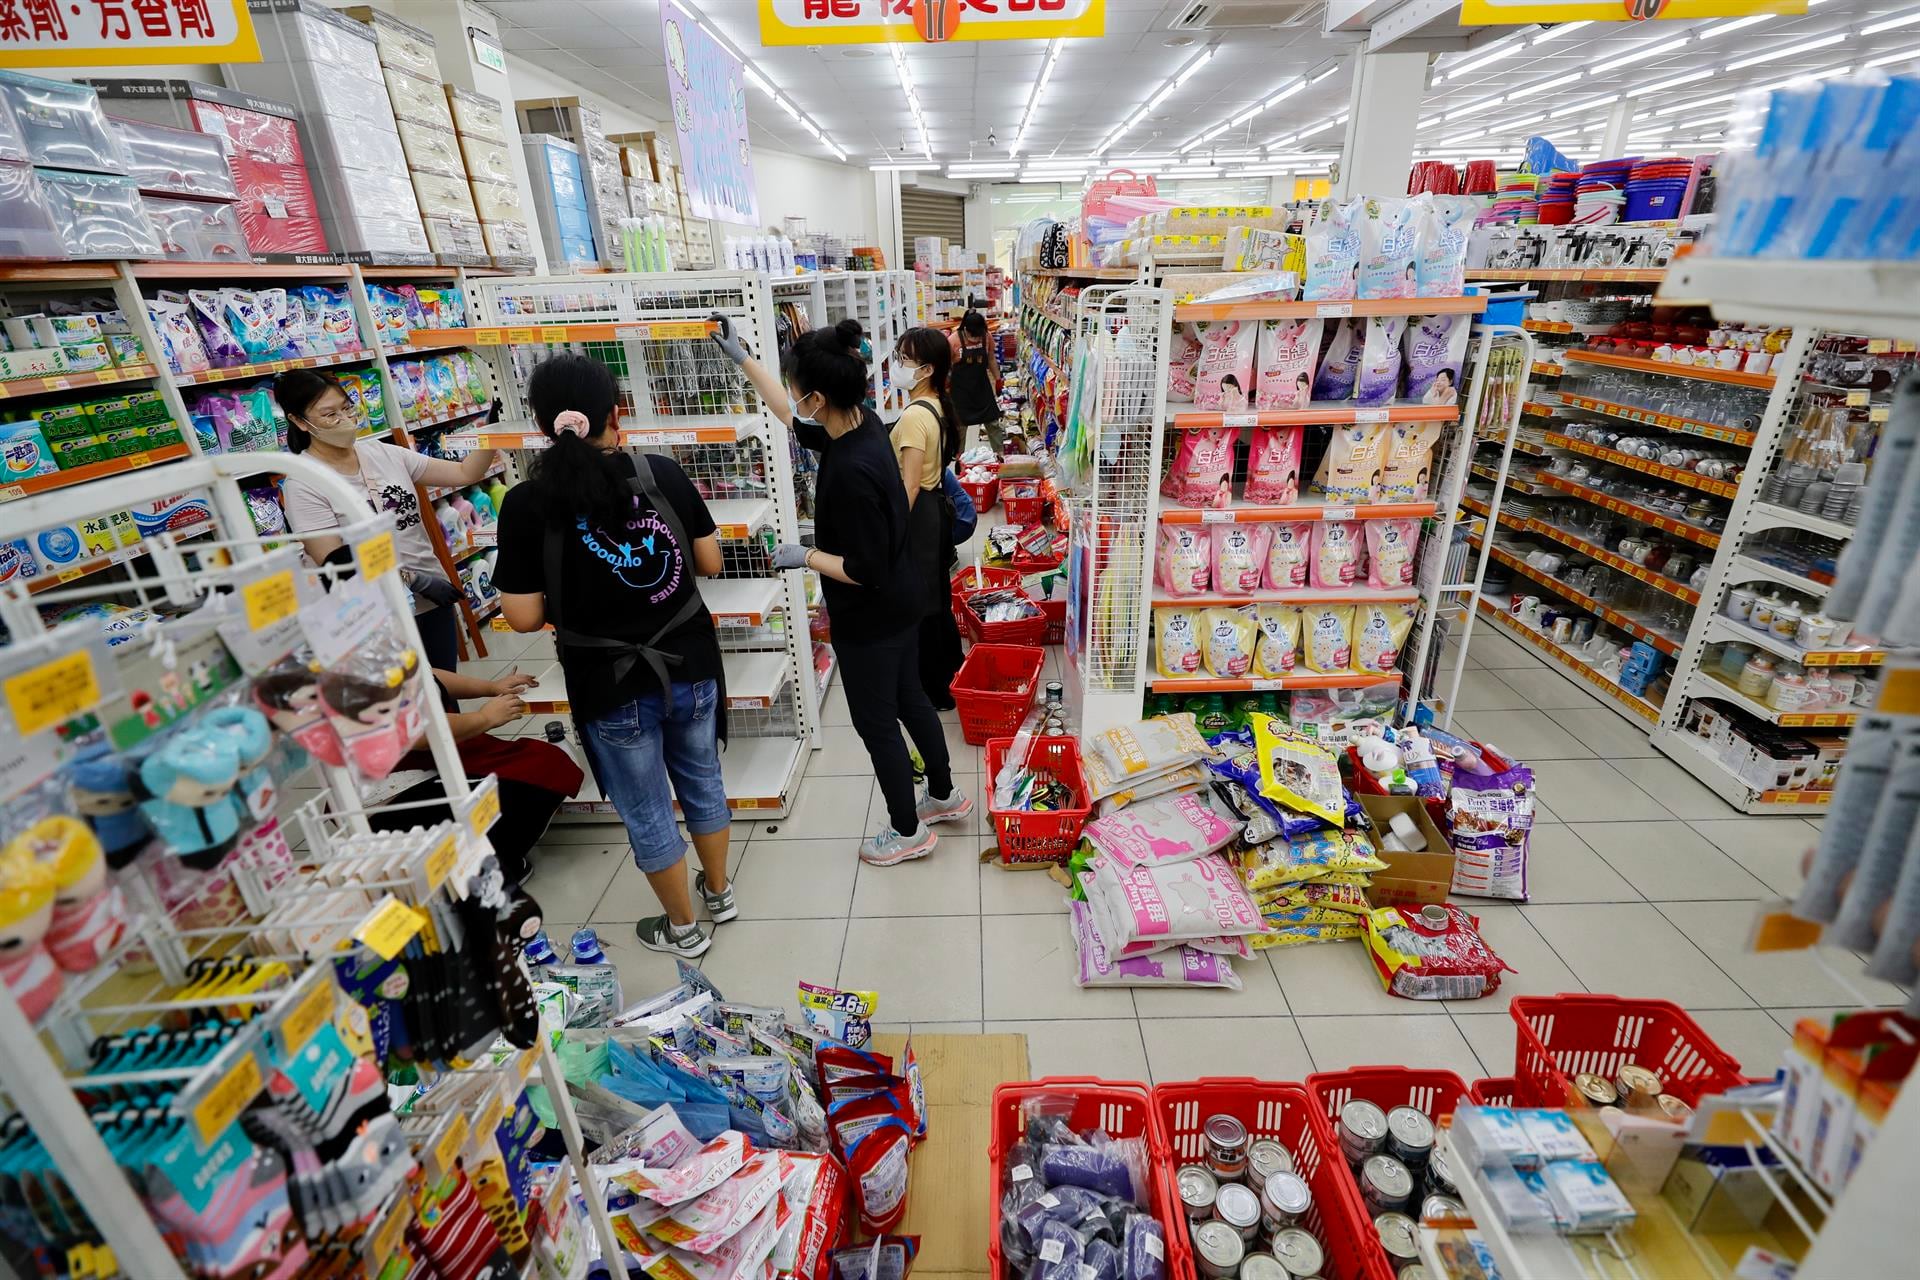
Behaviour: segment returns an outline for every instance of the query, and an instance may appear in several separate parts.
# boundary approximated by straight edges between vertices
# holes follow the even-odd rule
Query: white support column
[[[1370,53],[1358,48],[1353,56],[1355,68],[1338,181],[1331,185],[1334,196],[1404,194],[1411,166],[1415,127],[1427,84],[1429,55],[1425,51]]]
[[[880,247],[886,255],[886,264],[889,269],[904,269],[906,262],[903,249],[900,202],[901,174],[893,170],[873,171],[875,191],[875,211]]]
[[[1636,104],[1635,99],[1624,97],[1611,104],[1600,144],[1600,159],[1614,158],[1625,154],[1627,140],[1634,117]]]

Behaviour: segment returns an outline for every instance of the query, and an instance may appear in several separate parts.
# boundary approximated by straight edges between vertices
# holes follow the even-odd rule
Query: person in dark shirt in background
[[[909,550],[907,500],[886,425],[864,404],[868,367],[860,352],[862,329],[852,320],[799,336],[781,364],[786,385],[751,357],[726,318],[717,316],[714,340],[743,370],[774,416],[791,422],[796,441],[822,455],[816,487],[815,547],[781,545],[773,555],[776,569],[809,568],[820,574],[836,656],[842,669],[850,718],[868,753],[888,808],[889,826],[863,840],[858,856],[880,867],[927,856],[938,843],[930,824],[966,819],[974,803],[955,786],[941,723],[920,681],[917,644],[927,585]],[[926,767],[927,789],[918,795],[900,725],[904,725]]]

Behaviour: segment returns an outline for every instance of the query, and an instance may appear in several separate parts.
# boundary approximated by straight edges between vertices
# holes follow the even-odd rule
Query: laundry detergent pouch
[[[1302,646],[1306,669],[1324,674],[1341,674],[1351,671],[1354,610],[1352,605],[1307,605],[1302,610]]]
[[[1446,807],[1448,838],[1456,859],[1451,891],[1461,895],[1523,900],[1527,898],[1527,859],[1535,809],[1533,776],[1527,767],[1518,766],[1489,776],[1456,771]]]
[[[1462,295],[1469,238],[1477,211],[1477,203],[1471,197],[1430,195],[1422,198],[1428,203],[1419,220],[1420,238],[1416,263],[1416,297],[1451,297]]]
[[[1367,503],[1376,500],[1376,484],[1381,482],[1386,438],[1384,428],[1371,424],[1335,427],[1315,478],[1315,486],[1329,503],[1338,505]]]
[[[186,292],[189,312],[197,327],[211,365],[216,368],[226,368],[245,363],[246,356],[239,342],[225,324],[222,290],[193,289]]]
[[[1164,864],[1189,860],[1215,852],[1234,838],[1234,827],[1197,794],[1185,793],[1139,802],[1119,812],[1086,823],[1082,837],[1125,871],[1142,864]]]
[[[1443,425],[1438,423],[1391,424],[1382,433],[1384,460],[1380,471],[1381,482],[1377,500],[1385,502],[1418,501],[1427,498],[1431,488],[1431,464],[1434,447]]]
[[[1155,566],[1160,587],[1171,595],[1193,595],[1205,592],[1211,581],[1211,541],[1208,529],[1202,526],[1161,524]]]
[[[203,372],[209,368],[209,359],[201,333],[186,302],[157,299],[148,302],[149,317],[156,331],[168,366],[176,373],[183,374]]]
[[[855,1049],[865,1046],[872,1033],[871,1020],[880,999],[876,992],[842,990],[803,982],[798,985],[798,1001],[804,1023]]]
[[[1318,208],[1315,220],[1305,232],[1306,267],[1302,298],[1307,301],[1345,301],[1355,298],[1356,272],[1361,252],[1360,237],[1354,222],[1364,216],[1363,204],[1358,198],[1342,202],[1326,201]]]
[[[1350,317],[1339,320],[1330,331],[1320,355],[1319,365],[1312,384],[1313,400],[1318,401],[1345,401],[1352,398],[1364,352],[1365,320]]]
[[[1270,525],[1272,532],[1267,559],[1265,585],[1267,589],[1280,590],[1304,588],[1309,585],[1309,569],[1312,532],[1318,522],[1284,522]]]
[[[1257,630],[1251,616],[1242,609],[1221,607],[1204,610],[1201,620],[1205,666],[1211,675],[1222,678],[1238,678],[1247,676],[1251,670]]]
[[[1253,384],[1254,353],[1257,341],[1257,327],[1253,322],[1218,321],[1203,325],[1200,337],[1201,350],[1197,366],[1193,401],[1197,409],[1235,413],[1245,411]]]
[[[1223,595],[1241,595],[1258,591],[1262,580],[1271,536],[1271,526],[1264,523],[1244,524],[1237,523],[1214,524],[1210,530],[1213,591]]]
[[[1365,544],[1365,521],[1326,520],[1314,523],[1311,538],[1311,586],[1319,590],[1337,590],[1353,588],[1362,579],[1361,558]]]
[[[1411,586],[1414,580],[1415,561],[1421,530],[1421,521],[1409,518],[1383,518],[1364,522],[1368,555],[1366,585],[1374,589],[1393,589]]]
[[[1157,669],[1163,677],[1175,678],[1197,675],[1203,657],[1200,631],[1202,611],[1195,609],[1161,607],[1154,609]]]
[[[1463,370],[1472,316],[1462,313],[1414,317],[1407,325],[1404,342],[1406,359],[1406,398],[1430,405],[1454,405],[1459,401],[1459,383]]]
[[[1255,651],[1254,672],[1255,677],[1278,677],[1292,674],[1295,670],[1302,626],[1301,610],[1297,606],[1268,602],[1255,606],[1254,613],[1258,634]]]
[[[1414,199],[1396,197],[1366,199],[1365,216],[1357,222],[1360,246],[1356,290],[1360,299],[1395,299],[1415,296],[1417,285],[1416,263],[1422,202]]]
[[[1168,398],[1170,402],[1190,403],[1194,400],[1197,366],[1201,351],[1201,342],[1196,326],[1191,323],[1176,324],[1172,337],[1172,346],[1169,364],[1169,379]]]
[[[1412,628],[1414,607],[1411,603],[1363,603],[1354,607],[1354,645],[1353,670],[1389,674],[1395,670],[1403,648]]]
[[[1323,322],[1317,318],[1270,318],[1259,321],[1256,355],[1257,372],[1253,407],[1258,410],[1306,409],[1311,398],[1315,362],[1321,343]]]
[[[1161,486],[1161,495],[1186,506],[1225,508],[1232,503],[1231,482],[1237,429],[1222,427],[1181,431],[1168,472]]]
[[[1086,902],[1072,901],[1070,908],[1077,961],[1075,979],[1079,987],[1125,986],[1186,986],[1219,987],[1240,991],[1242,984],[1227,957],[1205,953],[1191,947],[1176,945],[1144,955],[1116,959],[1101,936],[1091,907]]]
[[[1406,317],[1379,316],[1366,319],[1365,337],[1355,396],[1356,402],[1363,405],[1385,405],[1393,399],[1399,387],[1402,362],[1402,344],[1407,325]]]
[[[1304,429],[1296,426],[1266,426],[1253,428],[1249,453],[1245,497],[1250,502],[1277,505],[1292,505],[1297,501]]]
[[[1235,936],[1259,933],[1264,927],[1258,910],[1236,874],[1219,854],[1174,864],[1141,865],[1125,872],[1107,859],[1096,857],[1088,862],[1088,874],[1081,877],[1089,906],[1094,910],[1102,938],[1116,946],[1153,938],[1175,940],[1190,937]]]
[[[1341,783],[1337,761],[1330,751],[1271,716],[1255,713],[1251,718],[1260,770],[1260,793],[1285,806],[1314,816],[1337,828],[1344,825],[1346,818],[1346,791]]]

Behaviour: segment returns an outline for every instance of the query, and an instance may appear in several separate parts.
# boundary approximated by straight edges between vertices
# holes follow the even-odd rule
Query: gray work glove
[[[795,544],[781,544],[774,549],[772,555],[772,564],[775,569],[782,570],[805,568],[809,548]]]
[[[737,365],[743,364],[751,354],[743,340],[736,333],[732,322],[729,317],[716,313],[708,318],[717,325],[717,330],[710,336],[714,343]]]

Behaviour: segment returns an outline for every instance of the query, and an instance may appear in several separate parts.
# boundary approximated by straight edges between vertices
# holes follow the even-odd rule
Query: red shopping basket
[[[1014,480],[1003,480],[1001,498],[1004,505],[1007,522],[1023,526],[1037,524],[1042,520],[1046,504],[1038,479],[1018,479]]]
[[[1184,1217],[1171,1214],[1172,1188],[1154,1129],[1151,1097],[1145,1084],[1071,1077],[1050,1077],[1036,1081],[1003,1083],[994,1090],[990,1123],[990,1229],[988,1251],[990,1274],[997,1278],[1006,1274],[1003,1260],[1001,1200],[1004,1190],[1003,1169],[1008,1150],[1023,1137],[1025,1126],[1022,1104],[1035,1097],[1057,1097],[1072,1102],[1067,1122],[1076,1131],[1100,1129],[1113,1139],[1145,1138],[1149,1147],[1147,1203],[1167,1235],[1169,1272],[1174,1275],[1185,1246]]]
[[[991,644],[977,644],[969,652],[949,686],[958,709],[964,741],[972,745],[984,745],[992,738],[1014,734],[1033,702],[1045,654],[1040,647]]]
[[[1091,811],[1077,743],[1072,736],[1035,736],[1030,741],[1028,762],[1036,771],[1044,771],[1068,787],[1078,801],[1074,807],[1047,811],[999,809],[992,806],[992,786],[1015,740],[1011,737],[994,738],[986,744],[984,781],[990,817],[994,824],[1002,865],[1065,861],[1072,854]]]
[[[1371,1102],[1386,1112],[1403,1105],[1420,1110],[1438,1125],[1463,1102],[1470,1101],[1467,1086],[1459,1076],[1451,1071],[1390,1066],[1368,1066],[1307,1076],[1306,1086],[1327,1129],[1332,1154],[1340,1154],[1335,1128],[1341,1107],[1354,1098]],[[1363,1244],[1371,1263],[1373,1280],[1387,1280],[1395,1271],[1371,1226],[1371,1215],[1365,1215],[1365,1202],[1354,1176],[1343,1158],[1335,1160],[1341,1180],[1359,1204],[1369,1228]]]
[[[1066,642],[1067,602],[1063,599],[1048,599],[1039,602],[1048,625],[1042,642],[1047,645],[1060,645]]]
[[[998,499],[999,483],[997,477],[983,482],[973,482],[963,479],[959,480],[960,487],[965,491],[974,504],[977,514],[983,515],[995,505]]]
[[[1508,1009],[1518,1025],[1516,1068],[1518,1104],[1530,1106],[1590,1106],[1571,1084],[1572,1075],[1591,1072],[1613,1078],[1621,1065],[1632,1062],[1660,1073],[1666,1091],[1695,1106],[1703,1095],[1719,1093],[1746,1081],[1737,1060],[1720,1048],[1678,1005],[1667,1001],[1628,999],[1607,995],[1563,994],[1543,997],[1514,997]]]
[[[1244,1078],[1214,1078],[1155,1086],[1151,1095],[1165,1161],[1161,1175],[1168,1188],[1170,1217],[1175,1212],[1173,1176],[1180,1166],[1205,1161],[1204,1125],[1211,1116],[1227,1114],[1243,1123],[1252,1139],[1274,1138],[1293,1156],[1296,1170],[1309,1186],[1314,1202],[1302,1224],[1321,1244],[1325,1254],[1324,1280],[1379,1280],[1379,1269],[1372,1266],[1373,1255],[1381,1253],[1369,1217],[1350,1178],[1345,1176],[1339,1149],[1308,1091],[1297,1083],[1262,1082]],[[1181,1249],[1174,1251],[1168,1274],[1176,1280],[1196,1280],[1196,1271],[1181,1209]]]
[[[968,566],[954,574],[950,581],[951,597],[957,614],[963,607],[964,596],[971,591],[983,589],[1021,587],[1023,575],[1015,569],[991,566]]]
[[[1484,1106],[1512,1106],[1515,1101],[1517,1082],[1514,1077],[1486,1077],[1475,1081],[1469,1088],[1469,1097],[1474,1104]]]
[[[1030,616],[1008,621],[987,622],[970,604],[972,599],[997,588],[987,588],[969,592],[963,596],[958,613],[961,628],[971,642],[1010,645],[1043,645],[1048,623],[1045,613],[1038,609]],[[1013,590],[1032,604],[1031,598],[1015,586],[996,590]]]

